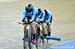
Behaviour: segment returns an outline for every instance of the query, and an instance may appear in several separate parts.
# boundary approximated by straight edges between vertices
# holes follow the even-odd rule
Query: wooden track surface
[[[23,31],[23,27],[22,29],[23,26],[18,24],[18,23],[21,19],[22,13],[24,9],[24,6],[28,3],[32,3],[35,7],[45,9],[47,9],[51,11],[53,15],[52,31],[52,36],[56,36],[61,38],[61,41],[59,42],[55,41],[51,41],[49,42],[52,46],[55,45],[63,43],[66,41],[71,41],[71,40],[75,41],[75,36],[74,38],[75,34],[75,0],[40,0],[42,1],[38,0],[24,0],[26,1],[22,0],[11,1],[7,0],[8,1],[5,0],[4,1],[0,1],[0,49],[22,49],[23,48],[22,45]]]

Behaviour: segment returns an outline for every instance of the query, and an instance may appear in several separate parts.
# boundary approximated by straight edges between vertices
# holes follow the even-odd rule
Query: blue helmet
[[[28,12],[32,12],[33,8],[32,4],[27,4],[29,5],[25,6],[25,10]]]

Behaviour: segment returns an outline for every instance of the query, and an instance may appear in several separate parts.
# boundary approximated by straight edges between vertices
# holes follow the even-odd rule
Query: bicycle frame
[[[31,24],[27,23],[27,24],[19,22],[19,24],[27,25],[26,28],[26,32],[25,30],[24,36],[23,45],[24,49],[29,49],[27,48],[28,46],[29,48],[30,49],[32,49],[33,45],[32,47],[33,43],[32,45],[32,32],[33,30]],[[38,45],[36,43],[35,45],[37,49],[38,49]]]

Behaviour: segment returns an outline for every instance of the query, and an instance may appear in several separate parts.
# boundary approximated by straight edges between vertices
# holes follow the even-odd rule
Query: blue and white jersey
[[[47,20],[48,23],[52,23],[52,13],[51,12],[47,10],[47,13],[45,13],[45,22]]]
[[[37,9],[33,7],[32,11],[33,12],[29,13],[25,10],[24,9],[22,19],[25,19],[27,17],[31,17],[30,21],[32,22],[35,21],[36,16],[37,12]]]
[[[42,8],[41,13],[36,17],[40,17],[39,18],[42,23],[44,23],[45,15],[45,13],[43,9]]]

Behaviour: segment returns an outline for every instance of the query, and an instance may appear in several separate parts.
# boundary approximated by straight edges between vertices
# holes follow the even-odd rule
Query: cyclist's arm
[[[34,8],[33,13],[30,20],[31,22],[34,21],[34,20],[36,16],[37,12]]]
[[[51,19],[52,13],[48,11],[48,22],[49,24]]]
[[[42,15],[40,21],[44,21],[45,17],[45,13],[46,12],[42,11]]]
[[[22,20],[23,23],[24,21],[24,20],[26,17],[26,11],[23,11]]]

